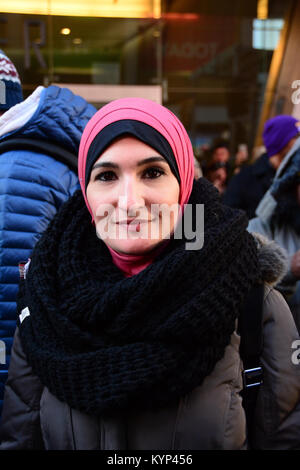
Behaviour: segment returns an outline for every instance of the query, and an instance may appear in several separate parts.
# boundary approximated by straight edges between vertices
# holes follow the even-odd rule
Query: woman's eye
[[[158,168],[148,168],[144,173],[144,177],[150,179],[155,179],[166,173],[162,169]]]
[[[116,177],[115,173],[112,171],[106,171],[99,173],[95,176],[95,180],[106,181],[111,181],[115,179]]]

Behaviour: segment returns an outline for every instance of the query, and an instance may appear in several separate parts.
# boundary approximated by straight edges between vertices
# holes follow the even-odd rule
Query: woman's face
[[[133,137],[125,137],[117,140],[106,149],[95,163],[92,170],[86,193],[88,202],[94,217],[97,234],[108,246],[119,253],[128,254],[140,254],[148,252],[154,248],[164,239],[169,237],[173,230],[179,215],[179,196],[180,190],[178,181],[171,171],[167,162],[156,150]]]

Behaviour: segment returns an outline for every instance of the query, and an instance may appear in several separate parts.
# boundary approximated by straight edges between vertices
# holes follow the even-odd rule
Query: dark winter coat
[[[94,417],[70,408],[67,404],[60,401],[48,390],[32,372],[22,348],[17,329],[14,344],[14,351],[6,390],[2,429],[2,449],[42,449],[125,450],[242,449],[246,448],[246,423],[240,395],[242,387],[242,365],[239,352],[240,338],[236,331],[232,335],[230,344],[226,347],[225,354],[202,384],[173,405],[156,411],[124,412],[112,417]],[[289,310],[281,295],[266,283],[263,308],[263,350],[261,358],[264,374],[264,380],[259,392],[255,425],[255,447],[261,449],[300,449],[300,367],[295,356],[295,345],[299,337]],[[263,273],[273,283],[282,273],[277,272],[276,258],[270,252],[276,245],[261,242],[261,258],[264,265]]]
[[[270,165],[268,155],[264,154],[253,164],[243,168],[241,170],[238,174],[233,176],[229,183],[223,198],[224,204],[234,208],[241,209],[245,211],[249,219],[255,217],[255,211],[260,201],[270,186],[275,175],[275,169]]]

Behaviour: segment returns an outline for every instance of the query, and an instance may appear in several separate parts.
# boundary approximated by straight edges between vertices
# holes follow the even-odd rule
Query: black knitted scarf
[[[34,372],[56,397],[72,407],[94,415],[118,412],[132,408],[150,409],[165,406],[200,385],[224,354],[225,348],[229,343],[244,298],[259,276],[257,253],[254,239],[246,230],[247,220],[243,213],[222,205],[214,187],[203,178],[194,184],[189,204],[205,203],[205,237],[203,249],[194,251],[184,249],[186,240],[172,240],[166,249],[150,266],[131,278],[126,278],[112,262],[110,254],[104,243],[97,238],[81,193],[77,192],[63,207],[53,220],[35,247],[26,280],[21,283],[18,310],[28,307],[31,314],[19,324],[22,344]]]

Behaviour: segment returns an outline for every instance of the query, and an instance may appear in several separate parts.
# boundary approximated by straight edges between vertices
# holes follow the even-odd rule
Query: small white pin
[[[21,324],[27,316],[30,316],[30,312],[28,307],[25,307],[21,312],[21,315],[20,313],[19,317]]]

